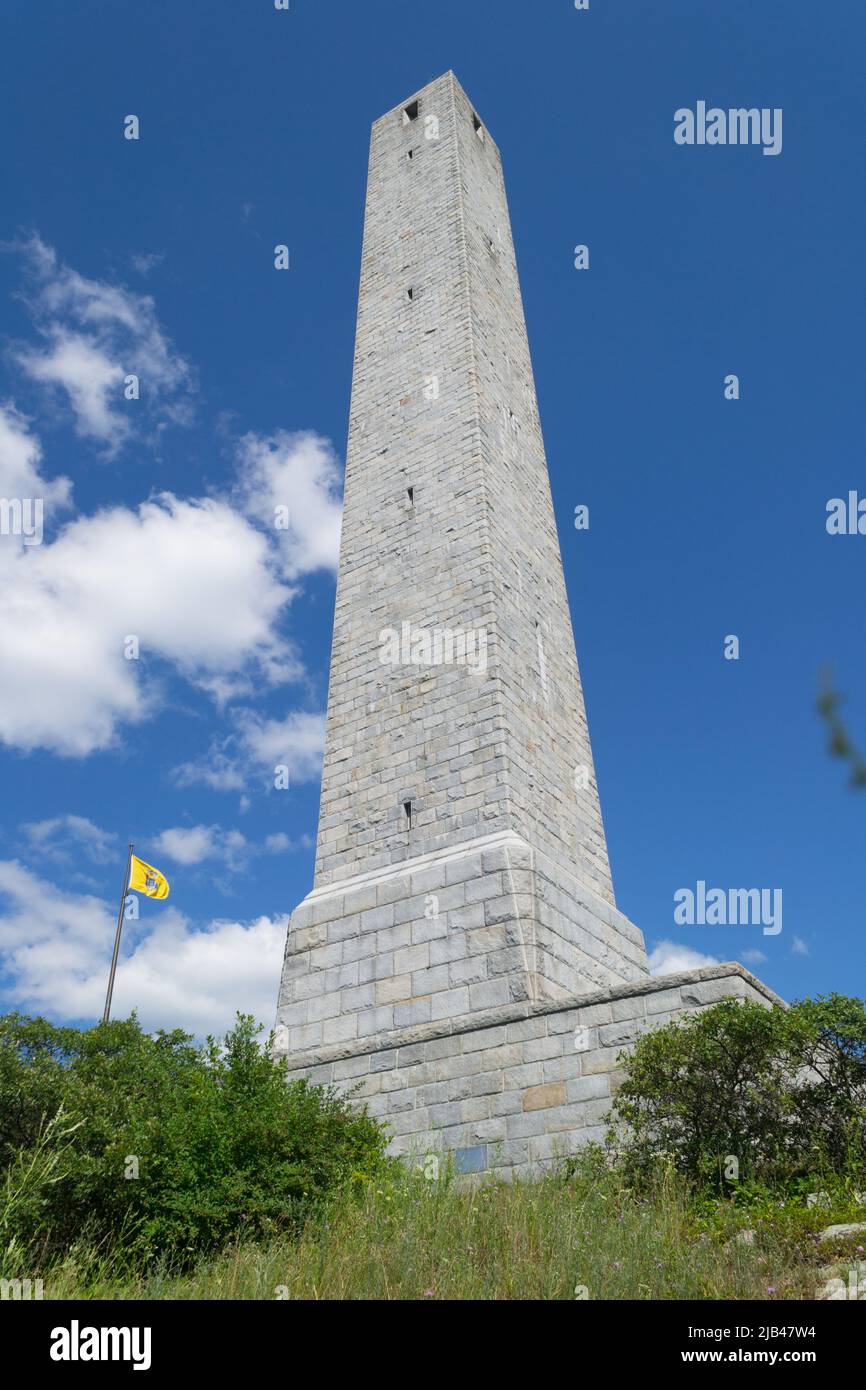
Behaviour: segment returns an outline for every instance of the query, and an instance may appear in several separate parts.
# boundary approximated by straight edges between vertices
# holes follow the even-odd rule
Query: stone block
[[[527,1112],[563,1105],[566,1099],[566,1085],[563,1081],[539,1085],[529,1088],[523,1093],[522,1104],[523,1110]]]

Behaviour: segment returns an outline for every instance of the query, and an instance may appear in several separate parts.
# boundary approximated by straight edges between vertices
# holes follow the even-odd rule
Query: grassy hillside
[[[668,1174],[643,1198],[627,1188],[619,1176],[591,1163],[569,1178],[553,1176],[535,1184],[490,1184],[470,1189],[406,1174],[370,1186],[361,1197],[347,1195],[307,1223],[298,1239],[242,1246],[199,1263],[191,1272],[175,1276],[165,1270],[136,1275],[125,1266],[124,1257],[74,1250],[45,1277],[45,1298],[294,1299],[746,1299],[779,1300],[816,1298],[833,1272],[845,1279],[859,1260],[866,1279],[866,1234],[831,1244],[818,1242],[817,1231],[832,1222],[866,1220],[866,1209],[840,1188],[827,1207],[807,1209],[804,1203],[757,1196],[749,1206],[691,1200],[679,1180]],[[755,1232],[751,1243],[735,1238],[745,1229]]]
[[[836,995],[778,1010],[724,1001],[696,1016],[647,1033],[622,1061],[625,1079],[615,1098],[607,1149],[586,1149],[536,1180],[456,1179],[446,1165],[436,1180],[387,1156],[385,1129],[342,1095],[301,1082],[287,1085],[282,1068],[258,1042],[252,1020],[241,1018],[223,1041],[195,1045],[184,1033],[145,1035],[135,1019],[78,1031],[11,1014],[0,1021],[0,1280],[43,1279],[45,1298],[301,1299],[782,1300],[819,1297],[832,1277],[866,1287],[866,1229],[829,1243],[819,1233],[830,1224],[866,1222],[866,1005]]]

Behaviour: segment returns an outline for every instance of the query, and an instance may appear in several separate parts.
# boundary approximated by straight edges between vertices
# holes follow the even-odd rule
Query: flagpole
[[[115,938],[106,998],[102,1022],[108,1023],[111,1004],[125,909],[125,903],[128,892],[133,846],[131,842],[128,847],[128,855],[125,873],[123,889],[121,897]]]

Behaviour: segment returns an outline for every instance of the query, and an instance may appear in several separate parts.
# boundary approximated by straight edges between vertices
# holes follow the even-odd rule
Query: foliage
[[[148,1262],[158,1257],[183,1262],[242,1237],[257,1238],[299,1224],[312,1209],[361,1176],[381,1171],[386,1139],[379,1125],[330,1090],[299,1081],[287,1084],[282,1067],[258,1044],[252,1019],[241,1016],[222,1044],[211,1038],[198,1047],[183,1032],[145,1034],[134,1017],[85,1030],[54,1027],[43,1019],[11,1015],[0,1019],[0,1175],[5,1175],[7,1197],[0,1237],[46,1256],[83,1241],[119,1247]]]
[[[797,1002],[788,1009],[769,1009],[750,1001],[727,1000],[641,1037],[631,1056],[623,1058],[625,1080],[614,1101],[611,1140],[619,1143],[629,1172],[644,1179],[667,1159],[688,1178],[723,1191],[730,1180],[802,1191],[831,1175],[866,1181],[866,1007],[862,1000],[837,995]]]
[[[828,735],[828,749],[831,755],[842,759],[848,763],[850,771],[849,785],[853,789],[861,789],[866,786],[866,761],[853,742],[839,712],[844,699],[839,693],[833,690],[829,676],[825,675],[822,687],[817,700],[817,708],[819,715],[826,723]]]

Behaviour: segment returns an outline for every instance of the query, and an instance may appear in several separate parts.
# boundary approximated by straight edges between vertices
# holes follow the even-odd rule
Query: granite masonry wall
[[[674,975],[650,978],[565,1002],[512,1003],[462,1018],[398,1028],[363,1045],[332,1045],[287,1057],[288,1077],[304,1075],[316,1083],[359,1088],[356,1101],[386,1123],[391,1134],[391,1152],[421,1163],[452,1152],[458,1172],[537,1175],[560,1157],[604,1136],[611,1100],[621,1077],[620,1055],[643,1032],[727,998],[754,1000],[768,1007],[784,1005],[778,997],[739,964],[730,963]]]
[[[540,426],[499,150],[454,75],[448,72],[375,121],[371,136],[344,497],[315,876],[316,888],[507,829],[541,849],[610,905],[614,898]],[[404,622],[413,631],[472,634],[484,660],[383,662],[381,632],[402,633]]]
[[[615,986],[648,976],[643,938],[636,927],[557,863],[507,831],[450,850],[435,852],[394,869],[385,869],[313,891],[292,916],[283,967],[277,1022],[286,1048],[291,1052],[367,1038],[401,1027],[457,1019],[494,1006],[569,998],[578,979],[585,988]]]

